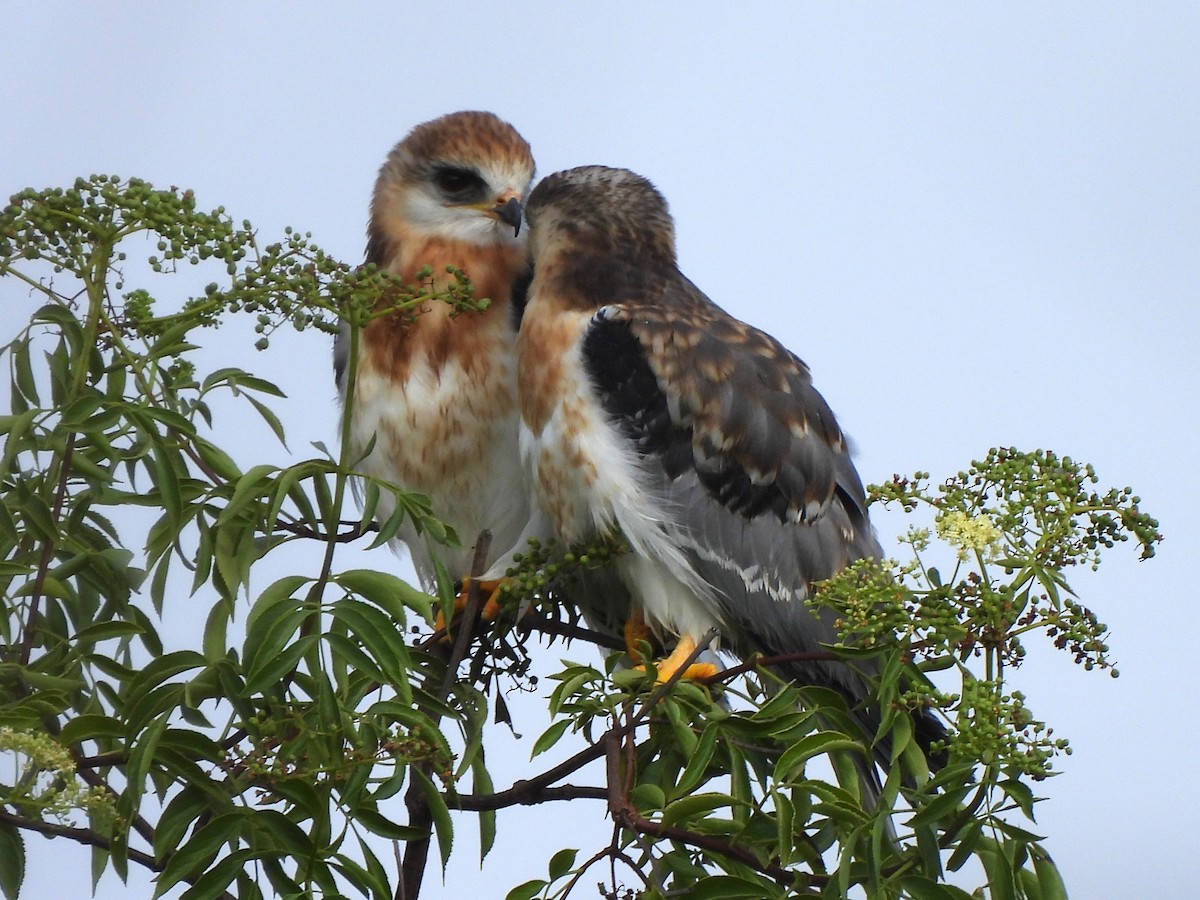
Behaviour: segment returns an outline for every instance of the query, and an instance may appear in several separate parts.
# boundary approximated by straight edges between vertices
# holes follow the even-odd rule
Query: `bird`
[[[417,125],[389,153],[378,174],[371,201],[365,261],[409,284],[421,280],[420,270],[430,266],[433,289],[444,289],[453,277],[445,267],[459,268],[471,280],[475,296],[491,300],[486,308],[453,315],[449,303],[429,299],[416,310],[377,317],[362,328],[351,401],[349,383],[350,327],[343,323],[333,348],[335,377],[347,423],[349,450],[360,472],[427,496],[435,516],[456,530],[464,547],[445,546],[405,519],[395,541],[407,547],[421,585],[432,594],[436,589],[438,563],[453,577],[470,572],[475,538],[486,528],[493,534],[485,565],[491,566],[526,525],[530,503],[519,455],[515,346],[522,284],[529,270],[521,227],[523,205],[535,173],[531,147],[513,126],[488,111],[461,111]],[[394,512],[393,496],[384,490],[375,516],[383,522]]]
[[[676,641],[675,650],[657,666],[659,680],[668,680],[712,628],[723,648],[742,658],[816,652],[838,639],[833,610],[811,611],[805,604],[815,585],[860,559],[882,557],[847,440],[805,363],[775,338],[727,313],[682,274],[677,264],[674,224],[665,199],[650,181],[626,169],[586,166],[552,174],[536,185],[525,208],[533,272],[517,342],[521,450],[535,504],[529,529],[569,547],[618,534],[630,550],[612,563],[628,602],[665,647]],[[781,665],[785,680],[837,690],[857,713],[869,738],[880,720],[878,711],[863,707],[870,686],[864,672],[845,662],[819,659]],[[942,732],[932,720],[916,729],[928,742]],[[887,747],[875,754],[886,765]]]

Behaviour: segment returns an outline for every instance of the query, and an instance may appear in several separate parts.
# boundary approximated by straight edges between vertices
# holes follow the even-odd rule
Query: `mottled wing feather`
[[[694,470],[711,495],[729,511],[751,519],[769,511],[781,522],[814,521],[836,504],[854,529],[867,530],[864,492],[841,433],[826,402],[814,388],[806,365],[771,337],[729,316],[682,277],[652,303],[607,305],[596,314],[582,351],[605,406],[644,454],[658,454],[671,478]]]
[[[673,514],[675,536],[698,575],[715,588],[725,621],[727,646],[738,655],[809,652],[836,638],[832,613],[814,616],[803,603],[813,582],[828,578],[854,560],[881,554],[866,517],[864,491],[830,408],[812,386],[807,366],[773,339],[730,317],[686,281],[650,306],[620,304],[603,307],[593,319],[582,348],[586,366],[603,406],[638,449],[650,487]],[[867,689],[855,671],[841,663],[813,662],[792,667],[784,673],[807,683],[835,687],[856,703]]]

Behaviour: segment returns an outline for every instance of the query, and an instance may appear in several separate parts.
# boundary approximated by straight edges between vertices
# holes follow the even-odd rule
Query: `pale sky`
[[[349,263],[361,260],[369,190],[387,150],[416,123],[462,108],[490,109],[513,123],[532,144],[541,175],[582,163],[626,166],[654,180],[673,206],[682,270],[720,305],[778,337],[811,365],[816,383],[858,445],[858,468],[868,482],[919,469],[948,476],[998,444],[1049,449],[1094,463],[1105,486],[1132,485],[1167,537],[1156,560],[1138,564],[1130,547],[1117,548],[1097,575],[1076,574],[1081,597],[1110,626],[1120,679],[1079,671],[1064,654],[1038,652],[1013,678],[1034,711],[1074,745],[1057,778],[1041,785],[1038,823],[1074,897],[1189,897],[1193,888],[1197,718],[1192,644],[1200,626],[1190,561],[1200,537],[1183,476],[1197,467],[1200,306],[1200,7],[1192,3],[821,4],[439,3],[0,4],[6,73],[0,147],[0,196],[98,171],[195,189],[201,208],[223,205],[272,240],[291,224]],[[501,843],[480,875],[465,837],[446,886],[423,897],[501,897],[510,886],[543,874],[547,857],[565,842],[595,850],[609,833],[600,803],[500,814]],[[230,334],[223,358],[273,379],[293,398],[281,406],[293,451],[307,456],[310,441],[336,441],[328,339],[314,332],[287,339],[285,353],[258,354]],[[88,851],[31,836],[28,899],[87,896]],[[125,888],[110,875],[97,892],[105,900],[150,897],[152,890],[140,874]],[[533,722],[500,752],[523,761],[541,725]],[[904,522],[882,515],[876,524],[888,548]],[[406,574],[408,564],[381,550],[370,563]],[[530,833],[552,831],[544,853],[530,848]],[[242,442],[237,458],[260,462],[258,445]],[[5,286],[2,300],[9,309],[26,306]]]

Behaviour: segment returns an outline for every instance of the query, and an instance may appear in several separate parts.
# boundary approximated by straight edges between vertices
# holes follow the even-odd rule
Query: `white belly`
[[[650,624],[671,634],[698,637],[719,624],[717,606],[708,585],[694,572],[682,548],[684,537],[674,511],[650,483],[632,444],[607,417],[588,383],[582,365],[575,365],[560,374],[558,399],[540,431],[521,423],[521,452],[532,477],[534,496],[553,536],[566,547],[619,531],[630,544],[632,552],[615,563],[622,581]]]
[[[511,359],[497,354],[487,379],[478,378],[478,365],[470,376],[453,356],[436,372],[421,360],[414,360],[404,384],[381,379],[366,366],[356,385],[356,400],[350,435],[352,448],[359,453],[375,438],[375,445],[368,457],[358,464],[359,470],[430,497],[434,515],[455,529],[464,547],[455,549],[440,545],[419,534],[410,522],[402,526],[397,537],[407,545],[424,588],[433,588],[435,554],[456,578],[469,573],[476,539],[484,527],[494,533],[486,565],[515,544],[528,519],[529,495],[519,457],[515,375]],[[384,494],[375,518],[385,520],[395,509],[389,495]]]

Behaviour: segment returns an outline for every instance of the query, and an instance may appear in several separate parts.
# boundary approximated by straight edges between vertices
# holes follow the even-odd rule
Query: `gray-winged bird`
[[[552,174],[535,188],[525,209],[534,271],[517,345],[522,447],[544,534],[569,546],[619,531],[632,549],[614,563],[621,582],[653,631],[676,649],[659,667],[660,680],[678,668],[709,628],[717,628],[724,646],[740,656],[815,652],[837,637],[831,610],[815,615],[803,604],[813,585],[861,558],[881,555],[867,515],[864,490],[839,426],[802,361],[770,336],[730,316],[693,285],[677,268],[673,225],[666,203],[649,181],[629,171],[592,166]],[[782,674],[802,684],[836,688],[856,707],[869,689],[859,671],[840,661],[805,661],[783,667]],[[942,729],[932,720],[918,722],[918,732],[934,738]],[[869,736],[878,722],[877,712],[859,710]]]

